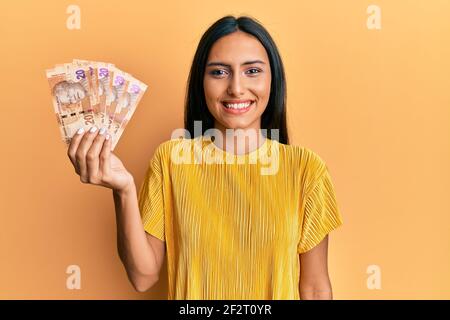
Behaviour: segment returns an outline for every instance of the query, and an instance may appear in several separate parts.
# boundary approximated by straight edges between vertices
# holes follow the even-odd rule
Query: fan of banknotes
[[[93,126],[107,129],[112,138],[112,145],[111,150],[113,150],[136,109],[139,102],[147,88],[146,85],[129,74],[120,70],[110,63],[74,59],[71,63],[58,64],[52,69],[46,70],[46,75],[50,86],[53,104],[63,141],[66,145],[70,144],[71,139],[79,128],[89,129]]]

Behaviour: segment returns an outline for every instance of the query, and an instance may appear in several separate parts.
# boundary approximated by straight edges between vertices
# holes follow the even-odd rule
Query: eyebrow
[[[226,67],[231,68],[231,65],[223,63],[224,62],[211,62],[207,64],[207,67],[212,66],[222,66]],[[257,63],[264,64],[266,63],[260,60],[254,60],[252,61],[248,61],[241,64],[244,65],[255,64]]]

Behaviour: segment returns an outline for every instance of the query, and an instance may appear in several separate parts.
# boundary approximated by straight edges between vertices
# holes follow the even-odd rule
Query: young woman
[[[332,290],[327,267],[328,233],[342,224],[328,168],[319,156],[308,148],[289,145],[286,123],[286,87],[283,65],[275,43],[261,24],[251,18],[226,16],[213,24],[202,37],[196,51],[189,77],[185,114],[185,132],[181,139],[170,139],[159,145],[150,161],[145,178],[138,193],[132,176],[117,157],[110,152],[111,140],[104,130],[92,130],[74,136],[68,150],[68,154],[82,182],[112,188],[116,211],[119,254],[132,284],[140,292],[146,291],[158,281],[163,261],[167,253],[169,299],[301,299],[332,299]]]

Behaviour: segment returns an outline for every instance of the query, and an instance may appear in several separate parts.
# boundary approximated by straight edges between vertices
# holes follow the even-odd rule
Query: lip
[[[254,100],[250,99],[247,99],[243,100],[223,100],[222,103],[237,104],[241,103],[254,102]]]
[[[241,114],[245,113],[250,110],[253,106],[255,102],[254,100],[229,100],[225,101],[222,101],[221,104],[223,108],[227,113],[232,114]],[[245,103],[247,102],[251,102],[249,106],[245,108],[239,109],[230,109],[226,107],[225,107],[224,103]]]

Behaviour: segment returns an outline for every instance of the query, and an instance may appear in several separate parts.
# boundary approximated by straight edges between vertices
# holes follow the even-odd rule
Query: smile
[[[241,114],[246,112],[251,108],[254,103],[254,101],[250,100],[247,101],[238,103],[232,103],[222,102],[222,106],[223,106],[225,111],[232,114]]]

